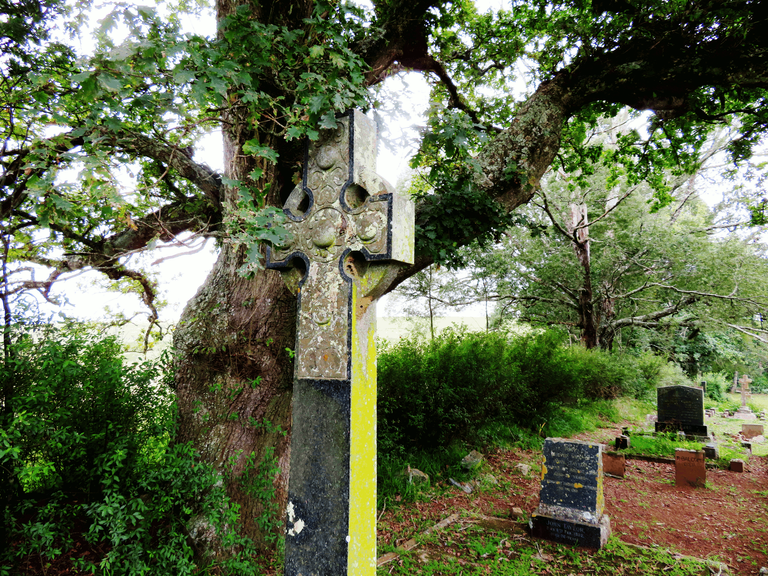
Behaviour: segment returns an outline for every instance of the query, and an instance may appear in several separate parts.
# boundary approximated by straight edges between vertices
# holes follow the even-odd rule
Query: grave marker
[[[626,456],[617,452],[604,452],[602,456],[604,469],[604,474],[622,478],[625,476],[626,462]]]
[[[706,480],[706,475],[705,454],[703,450],[689,450],[678,448],[675,451],[675,485],[679,487],[685,486],[704,487]]]
[[[700,388],[685,386],[669,386],[657,388],[657,400],[658,420],[655,426],[656,431],[682,431],[686,434],[705,437],[709,435],[708,428],[704,423],[703,392]]]
[[[610,534],[610,522],[608,516],[604,514],[602,445],[586,442],[547,438],[544,445],[540,499],[539,505],[532,515],[530,522],[531,531],[534,536],[563,543],[595,548],[604,546]]]
[[[747,396],[749,392],[749,385],[752,381],[746,374],[738,381],[741,386],[740,393],[741,391],[741,405],[735,413],[734,417],[744,420],[752,420],[757,419],[755,415],[747,405]]]
[[[289,236],[284,245],[267,248],[267,268],[280,269],[287,285],[298,294],[290,470],[285,549],[285,576],[374,575],[376,567],[376,404],[375,301],[386,289],[402,263],[413,263],[413,202],[395,193],[375,172],[375,128],[360,111],[352,111],[338,120],[339,128],[323,133],[319,141],[309,144],[305,157],[302,184],[293,190],[284,206]]]
[[[758,436],[763,436],[764,432],[764,424],[742,424],[742,434],[747,440],[754,438]]]

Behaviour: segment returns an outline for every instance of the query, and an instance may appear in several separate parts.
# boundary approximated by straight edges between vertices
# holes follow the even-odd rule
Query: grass
[[[689,450],[701,450],[703,447],[703,443],[684,440],[673,434],[660,434],[656,436],[631,435],[630,439],[630,448],[623,451],[625,453],[661,457],[667,457],[674,458],[676,449],[681,448]]]
[[[493,531],[471,523],[471,519],[465,518],[442,530],[417,538],[417,546],[409,551],[400,553],[396,559],[378,568],[377,574],[408,575],[471,576],[475,575],[512,576],[535,574],[575,574],[636,576],[661,573],[679,576],[709,574],[708,564],[701,560],[684,557],[669,550],[628,545],[612,537],[602,550],[595,552],[540,540],[528,539],[521,524],[518,530]],[[381,547],[381,554],[398,550],[393,546]]]

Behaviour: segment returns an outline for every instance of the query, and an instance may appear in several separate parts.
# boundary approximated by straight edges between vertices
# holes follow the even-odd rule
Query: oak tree
[[[735,161],[745,160],[766,129],[768,110],[764,105],[768,78],[767,4],[756,0],[639,0],[631,3],[606,0],[514,0],[498,11],[479,12],[469,0],[375,0],[370,8],[328,0],[217,0],[213,11],[218,31],[209,37],[184,33],[179,15],[190,7],[184,2],[153,10],[141,5],[117,4],[95,30],[95,49],[79,54],[63,33],[87,21],[84,2],[70,8],[50,0],[44,3],[18,2],[0,18],[0,129],[4,135],[0,158],[0,220],[7,234],[15,235],[17,263],[33,262],[58,275],[90,267],[116,281],[133,282],[151,308],[157,295],[152,280],[125,260],[128,255],[187,233],[216,238],[220,247],[217,262],[198,294],[189,302],[175,334],[180,441],[192,441],[204,459],[223,468],[233,459],[235,478],[251,453],[259,460],[274,449],[281,472],[275,481],[280,499],[285,497],[290,442],[276,428],[290,429],[292,366],[288,351],[294,342],[295,300],[277,273],[260,268],[258,242],[280,239],[279,208],[299,178],[304,141],[335,125],[335,115],[352,107],[373,108],[374,89],[396,73],[422,73],[430,82],[432,107],[415,164],[428,167],[431,191],[417,198],[417,263],[401,270],[399,282],[437,260],[450,263],[457,247],[476,239],[487,243],[515,220],[514,210],[532,199],[545,172],[555,167],[572,172],[600,151],[586,136],[600,118],[624,108],[653,111],[646,130],[625,133],[611,160],[628,168],[634,179],[650,183],[660,204],[669,201],[662,175],[673,164],[691,172],[706,135],[717,125],[732,124],[740,133],[730,150]],[[211,170],[194,150],[201,135],[217,128],[224,134],[224,173]],[[258,538],[261,503],[233,481],[229,493],[242,507],[243,531]]]

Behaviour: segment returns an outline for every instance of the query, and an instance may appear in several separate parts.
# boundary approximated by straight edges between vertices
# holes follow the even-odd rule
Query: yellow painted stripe
[[[353,282],[352,346],[352,361],[350,443],[350,475],[348,576],[374,576],[376,569],[376,481],[377,477],[376,462],[376,391],[375,304],[366,305],[359,296],[357,283]]]

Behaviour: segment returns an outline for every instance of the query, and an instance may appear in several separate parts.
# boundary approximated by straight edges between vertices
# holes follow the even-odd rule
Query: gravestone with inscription
[[[540,498],[540,504],[533,513],[530,522],[531,531],[534,536],[563,543],[600,549],[605,545],[610,534],[610,520],[604,513],[602,445],[594,443],[548,438],[544,444]]]
[[[690,450],[678,448],[675,451],[675,485],[678,487],[705,487],[706,479],[705,451],[699,450]]]
[[[397,194],[375,171],[375,128],[360,111],[352,111],[338,120],[338,129],[324,132],[318,141],[309,144],[305,157],[302,183],[293,190],[284,206],[289,235],[284,244],[267,249],[267,268],[280,269],[286,283],[298,296],[292,415],[292,433],[285,547],[285,576],[374,576],[376,568],[376,405],[375,300],[382,295],[404,263],[413,263],[414,213],[412,201]]]
[[[704,423],[703,392],[700,388],[685,386],[669,386],[657,388],[657,405],[658,417],[655,427],[656,431],[682,431],[686,434],[703,437],[709,437],[708,427]]]

